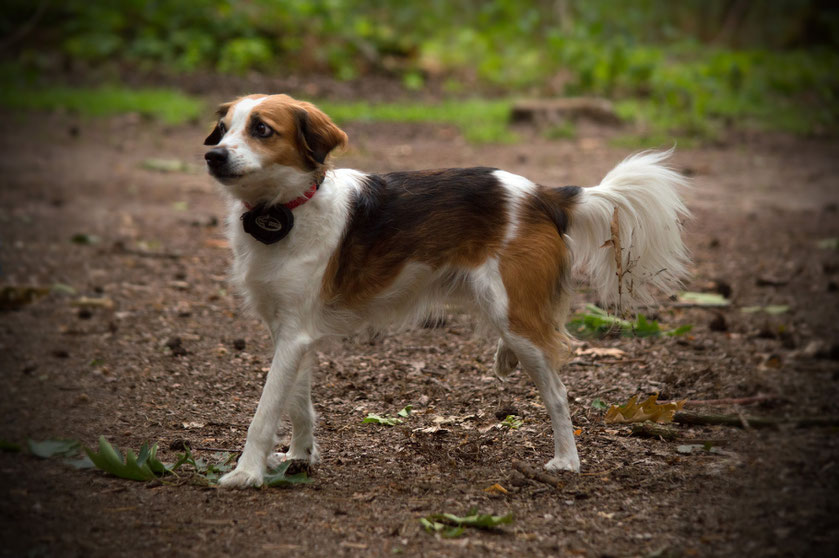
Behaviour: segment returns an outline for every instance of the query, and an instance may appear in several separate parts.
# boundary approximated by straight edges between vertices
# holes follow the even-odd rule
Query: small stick
[[[685,406],[714,406],[737,405],[749,405],[762,402],[777,400],[778,396],[759,394],[758,395],[740,398],[730,398],[699,400],[685,400]],[[675,401],[659,401],[659,403],[675,403]]]
[[[190,448],[194,450],[205,451],[233,453],[240,453],[240,450],[225,448],[206,447],[200,446],[195,446],[195,447]]]
[[[839,426],[839,416],[829,416],[825,417],[796,417],[786,418],[764,417],[748,417],[748,424],[753,428],[773,428],[783,425],[791,425],[797,427],[826,426]],[[685,411],[675,412],[673,421],[681,424],[698,425],[720,425],[738,427],[743,427],[743,418],[737,415],[704,414]]]
[[[632,424],[631,435],[635,436],[651,438],[660,438],[669,441],[675,441],[681,438],[680,433],[676,430],[650,422]]]
[[[513,468],[519,471],[527,477],[549,485],[557,489],[563,488],[564,484],[559,478],[539,470],[520,460],[514,459],[512,463]]]

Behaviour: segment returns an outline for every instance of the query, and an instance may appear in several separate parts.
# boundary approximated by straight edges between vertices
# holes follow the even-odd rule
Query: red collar
[[[305,203],[311,199],[315,194],[317,190],[319,185],[318,183],[314,183],[303,195],[283,205],[290,210],[294,209]],[[247,210],[252,210],[253,206],[247,202],[243,202],[243,204]]]

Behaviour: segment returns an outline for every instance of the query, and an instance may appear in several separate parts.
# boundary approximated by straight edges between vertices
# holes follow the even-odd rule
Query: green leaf
[[[61,283],[54,283],[50,288],[53,293],[58,293],[70,295],[75,295],[77,291],[75,288],[69,285]]]
[[[366,423],[372,423],[379,424],[387,426],[394,426],[403,422],[401,419],[393,417],[388,417],[377,415],[378,414],[369,413],[367,417],[361,422]]]
[[[511,523],[513,520],[512,512],[504,515],[479,514],[474,509],[469,511],[469,515],[465,516],[458,516],[450,513],[434,514],[420,518],[420,522],[426,531],[439,534],[444,537],[456,537],[463,533],[464,529],[468,527],[483,529],[493,529],[501,525]]]
[[[0,439],[0,451],[9,452],[20,452],[22,448],[20,445],[9,441]]]
[[[75,233],[71,238],[71,242],[82,245],[90,245],[99,243],[100,240],[98,236],[82,233]]]
[[[64,459],[63,462],[68,465],[77,469],[87,469],[96,467],[94,463],[90,459],[86,454],[76,459]]]
[[[676,336],[680,336],[688,333],[692,330],[693,326],[692,324],[687,324],[679,327],[673,330],[665,331],[665,334],[672,337]]]
[[[728,306],[731,302],[721,295],[716,293],[684,292],[680,294],[678,299],[680,303],[698,306]]]
[[[502,425],[507,427],[511,429],[517,429],[523,425],[523,421],[519,416],[515,415],[507,415],[501,423]]]
[[[287,475],[286,472],[293,461],[284,461],[275,469],[268,471],[263,480],[264,485],[271,487],[282,487],[297,484],[305,484],[313,482],[308,476],[306,472],[297,473],[292,475]]]
[[[140,451],[140,460],[131,449],[126,451],[125,460],[119,453],[104,437],[100,436],[98,453],[84,446],[84,451],[96,467],[115,476],[132,480],[143,481],[151,480],[162,474],[173,472],[156,459],[157,443],[149,448],[145,443]],[[157,475],[152,466],[159,471]]]
[[[420,518],[420,522],[427,532],[434,533],[438,533],[445,538],[453,538],[462,534],[465,530],[465,528],[461,526],[454,527],[435,521],[431,521],[425,518]]]
[[[789,311],[790,307],[786,305],[768,305],[766,306],[753,306],[743,307],[740,309],[741,313],[753,313],[764,312],[771,315],[777,315],[785,313]]]
[[[821,249],[832,250],[839,250],[839,237],[833,237],[829,238],[822,239],[817,242],[817,246]]]
[[[30,452],[35,455],[42,458],[50,458],[58,456],[68,457],[77,455],[81,449],[81,447],[78,441],[69,439],[50,439],[39,442],[30,439],[27,441]]]
[[[174,159],[150,158],[142,161],[141,168],[148,170],[164,173],[187,173],[192,171],[192,166],[182,160]]]
[[[608,404],[601,399],[600,398],[596,398],[591,402],[591,407],[597,410],[606,410],[609,408],[609,404]]]
[[[412,405],[407,405],[401,410],[397,413],[400,417],[406,418],[409,417],[412,411]]]
[[[646,317],[642,314],[638,314],[636,322],[632,329],[636,336],[641,337],[655,336],[661,333],[661,329],[657,321],[648,321]]]

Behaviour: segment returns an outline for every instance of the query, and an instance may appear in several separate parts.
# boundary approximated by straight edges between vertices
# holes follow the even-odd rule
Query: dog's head
[[[203,144],[213,146],[205,155],[209,172],[235,196],[251,202],[270,202],[287,201],[296,197],[311,186],[313,178],[321,171],[330,152],[337,147],[346,145],[347,135],[333,123],[329,117],[312,104],[294,99],[286,95],[249,95],[221,105],[218,110],[218,123]]]

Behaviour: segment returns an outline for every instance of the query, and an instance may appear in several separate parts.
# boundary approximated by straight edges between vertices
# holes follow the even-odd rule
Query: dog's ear
[[[222,137],[222,133],[217,123],[216,125],[210,134],[204,141],[204,145],[209,146],[213,146],[218,144]]]
[[[218,122],[225,117],[233,103],[233,101],[220,105],[216,112],[217,120],[217,123],[210,135],[204,140],[204,145],[216,145],[221,141],[223,134],[218,124]]]
[[[295,107],[294,112],[295,123],[297,130],[297,137],[298,147],[304,160],[308,162],[311,168],[324,164],[326,158],[331,151],[337,147],[346,145],[348,139],[346,133],[336,126],[327,115],[307,102],[305,107],[301,106]]]

